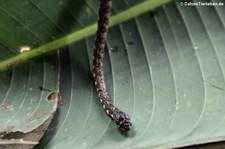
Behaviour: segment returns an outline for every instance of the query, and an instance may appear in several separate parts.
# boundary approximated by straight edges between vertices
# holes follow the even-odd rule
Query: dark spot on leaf
[[[51,92],[51,90],[47,89],[44,88],[40,86],[40,88],[39,86],[40,91],[46,91]]]
[[[128,41],[127,45],[128,44],[129,45],[133,45],[135,43],[132,41]]]

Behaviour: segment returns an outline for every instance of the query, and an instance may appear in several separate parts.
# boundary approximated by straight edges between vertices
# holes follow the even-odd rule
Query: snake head
[[[123,131],[129,131],[132,125],[130,117],[124,112],[118,109],[117,108],[115,115],[116,115],[116,119],[115,121],[119,128],[120,129]]]

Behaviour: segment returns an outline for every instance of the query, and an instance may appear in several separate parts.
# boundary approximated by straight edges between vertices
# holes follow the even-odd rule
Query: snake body
[[[111,9],[112,1],[110,0],[100,0],[99,13],[98,27],[96,35],[95,48],[93,57],[93,76],[97,90],[100,101],[106,113],[118,126],[121,130],[126,131],[130,130],[132,124],[129,115],[124,112],[113,105],[113,104],[110,100],[106,87],[104,79],[103,64],[103,60],[105,48],[106,39],[109,22],[109,20]]]

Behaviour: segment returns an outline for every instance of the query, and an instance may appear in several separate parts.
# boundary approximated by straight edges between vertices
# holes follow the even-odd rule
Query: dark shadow
[[[185,147],[175,148],[178,149],[224,149],[225,147],[225,142],[224,141],[222,142],[209,143],[197,145],[193,145]]]
[[[83,0],[67,0],[64,4],[62,1],[61,7],[62,5],[63,9],[57,17],[57,22],[55,22],[55,27],[50,31],[53,40],[56,39],[60,38],[75,31],[79,30],[84,27],[84,25],[86,26],[90,24],[94,23],[91,18],[88,18],[88,16],[82,20],[81,21],[77,19],[81,14],[82,13],[86,13],[83,11],[82,10],[85,4],[85,1]],[[58,32],[56,30],[60,31],[56,34],[54,33]],[[83,23],[84,22],[86,23]]]
[[[135,128],[133,125],[129,131],[123,131],[118,128],[121,135],[127,138],[132,138],[136,135]]]
[[[40,141],[38,145],[36,145],[34,149],[41,149],[47,144],[49,143],[52,138],[56,133],[57,132],[56,129],[58,125],[59,119],[59,117],[60,109],[57,109],[55,115],[54,113],[54,117],[51,123],[46,131],[44,135]]]
[[[62,97],[62,101],[64,102],[58,104],[58,108],[51,123],[49,127],[42,138],[37,146],[35,146],[35,149],[40,149],[50,142],[57,132],[57,130],[59,127],[59,122],[60,124],[59,118],[61,114],[61,108],[68,102],[70,102],[66,99],[69,99],[65,95],[65,93],[70,95],[71,91],[71,80],[72,78],[71,73],[70,56],[69,58],[68,48],[66,47],[60,51],[60,68],[61,66],[60,76],[68,76],[66,77],[60,77],[60,91]],[[61,91],[62,88],[63,91]],[[65,83],[62,83],[63,82]]]

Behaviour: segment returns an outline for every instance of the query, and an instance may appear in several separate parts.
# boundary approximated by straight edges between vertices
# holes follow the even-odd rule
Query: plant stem
[[[13,57],[1,62],[0,63],[0,71],[6,70],[6,69],[14,67],[14,66],[19,64],[34,57],[57,50],[59,49],[56,49],[85,38],[95,33],[97,28],[97,24],[93,24],[81,30],[72,33],[66,36],[43,45],[39,47],[28,52],[25,52]],[[115,15],[110,18],[110,27],[118,24],[132,18],[151,10],[168,2],[172,0],[147,0],[137,5],[119,13]]]

